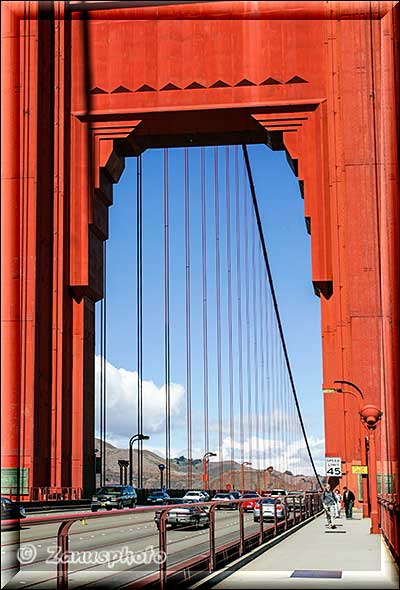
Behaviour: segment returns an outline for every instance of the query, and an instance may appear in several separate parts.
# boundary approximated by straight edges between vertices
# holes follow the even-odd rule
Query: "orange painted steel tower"
[[[366,400],[383,411],[376,448],[379,498],[389,506],[382,527],[393,548],[398,554],[398,399],[398,113],[398,2],[156,2],[64,2],[2,2],[2,399],[3,409],[2,467],[25,478],[27,497],[42,486],[91,491],[94,482],[94,303],[102,298],[102,246],[108,235],[108,208],[112,201],[112,187],[123,171],[125,157],[139,154],[147,148],[196,144],[265,143],[275,150],[286,150],[304,195],[304,212],[312,242],[312,279],[316,295],[321,298],[324,388],[333,390],[335,379],[353,382],[364,392]],[[342,457],[344,474],[341,481],[366,500],[366,491],[351,466],[365,464],[365,433],[360,422],[358,399],[339,393],[325,393],[326,455]]]

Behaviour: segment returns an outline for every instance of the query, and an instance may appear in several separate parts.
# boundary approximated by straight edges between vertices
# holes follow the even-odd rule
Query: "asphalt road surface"
[[[158,553],[158,531],[153,520],[154,512],[142,513],[128,510],[119,515],[115,512],[113,518],[98,518],[74,523],[70,530],[69,588],[116,588],[155,572],[159,570]],[[23,520],[21,531],[2,531],[2,587],[11,590],[16,588],[51,589],[56,588],[57,554],[56,533],[60,522],[28,526],[30,519],[37,518],[37,513]],[[167,566],[207,552],[209,548],[209,529],[182,527],[173,530],[167,527]],[[237,511],[216,510],[216,547],[239,538],[239,515]],[[259,531],[259,525],[253,521],[253,514],[249,512],[244,515],[245,535]],[[18,571],[18,550],[22,568]],[[272,525],[264,524],[265,528]]]

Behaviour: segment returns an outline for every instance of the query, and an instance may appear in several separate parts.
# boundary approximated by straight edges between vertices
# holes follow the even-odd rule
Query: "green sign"
[[[8,495],[8,494],[15,495],[29,495],[29,468],[1,468],[1,494]],[[19,472],[19,479],[18,476],[18,470]]]

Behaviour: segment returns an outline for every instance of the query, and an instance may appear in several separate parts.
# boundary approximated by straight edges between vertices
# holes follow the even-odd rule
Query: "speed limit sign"
[[[342,464],[341,457],[326,457],[325,459],[326,475],[331,476],[341,477],[342,475]]]

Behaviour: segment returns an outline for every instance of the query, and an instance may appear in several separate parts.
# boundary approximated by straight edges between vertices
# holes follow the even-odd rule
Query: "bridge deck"
[[[323,516],[301,528],[282,542],[277,544],[249,562],[242,558],[243,566],[240,560],[228,566],[223,570],[208,577],[199,587],[220,590],[251,588],[353,588],[367,589],[372,588],[387,589],[398,588],[398,570],[380,535],[369,535],[370,520],[361,518],[361,514],[355,514],[353,520],[347,520],[343,517],[336,520],[337,527],[336,531],[327,530],[326,520]]]

